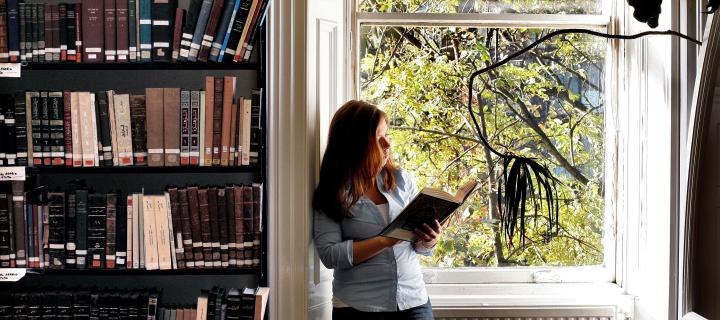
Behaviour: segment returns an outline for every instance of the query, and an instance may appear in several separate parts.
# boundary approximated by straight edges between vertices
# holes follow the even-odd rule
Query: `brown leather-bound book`
[[[173,230],[173,235],[175,242],[174,252],[176,259],[178,269],[182,269],[186,268],[184,258],[183,232],[182,227],[179,197],[177,187],[172,187],[167,189],[170,203],[170,211]]]
[[[198,203],[201,222],[200,220],[203,259],[205,263],[205,267],[208,268],[213,267],[212,252],[212,246],[211,235],[212,231],[210,223],[210,216],[207,191],[206,187],[198,190]]]
[[[220,242],[219,219],[218,213],[217,206],[209,205],[211,203],[210,198],[217,198],[217,188],[208,188],[207,192],[208,208],[210,219],[211,238],[212,256],[212,261],[213,267],[221,267]]]
[[[27,224],[25,210],[25,204],[24,181],[12,181],[12,211],[14,223],[13,223],[15,242],[15,251],[16,267],[21,268],[27,268],[27,257],[26,236]]]
[[[200,152],[204,152],[204,166],[211,166],[213,163],[213,125],[214,119],[213,115],[214,99],[214,77],[208,76],[205,79],[205,114],[204,137],[204,150],[200,150]]]
[[[253,216],[252,220],[253,226],[253,247],[252,266],[260,266],[261,248],[262,217],[263,195],[263,183],[252,183],[253,193]]]
[[[237,257],[236,259],[237,248],[235,239],[233,215],[234,209],[234,187],[229,186],[224,189],[224,192],[218,192],[218,211],[225,214],[225,224],[223,225],[225,230],[228,244],[227,257],[228,257],[227,266],[233,267],[237,265]]]
[[[72,124],[72,99],[70,91],[63,91],[63,107],[64,139],[65,165],[69,167],[73,165],[73,147]]]
[[[238,106],[242,106],[237,104],[233,103],[231,107],[231,116],[230,139],[230,144],[228,164],[230,166],[236,166],[237,151],[238,151],[236,142],[238,141],[237,136],[238,114],[239,114],[238,110]]]
[[[210,190],[215,190],[218,192],[210,192],[208,195],[208,200],[210,204],[211,220],[213,216],[213,212],[214,210],[217,216],[220,247],[220,255],[221,267],[228,267],[229,263],[228,244],[228,236],[227,209],[225,203],[221,206],[220,206],[218,198],[226,199],[226,188],[213,188]]]
[[[203,62],[207,62],[210,51],[219,20],[222,12],[223,3],[228,1],[217,0],[213,2],[208,18],[208,21],[205,27],[205,29],[197,59]]]
[[[162,88],[146,88],[146,125],[147,131],[146,135],[147,139],[148,165],[151,166],[164,166],[165,161],[164,150],[164,124],[165,122],[163,118],[164,114],[164,96]]]
[[[104,46],[105,62],[116,62],[116,5],[115,0],[104,0]]]
[[[130,101],[131,126],[132,148],[133,149],[134,165],[141,166],[147,165],[147,160],[148,156],[147,149],[146,104],[146,100],[144,95],[130,95],[129,99]]]
[[[180,166],[180,88],[164,88],[164,132],[165,166]]]
[[[253,186],[243,186],[243,235],[245,252],[244,253],[244,265],[248,267],[252,265],[253,245],[254,236],[253,225],[253,211],[254,207],[253,196]]]
[[[234,209],[233,218],[235,230],[234,231],[237,250],[236,257],[238,266],[244,266],[244,255],[246,250],[244,240],[244,224],[243,215],[244,211],[243,192],[243,186],[235,186],[234,189],[234,200],[235,204]]]
[[[234,99],[234,95],[236,78],[232,76],[225,76],[224,79],[223,100],[222,107],[222,124],[221,149],[220,166],[229,166],[229,159],[231,130],[232,112],[232,106]]]
[[[182,30],[184,24],[185,18],[185,10],[178,7],[175,12],[175,18],[173,31],[172,44],[172,49],[171,62],[176,62],[179,56],[180,45]]]
[[[187,190],[188,204],[191,222],[191,232],[193,244],[193,256],[196,268],[206,268],[203,253],[203,242],[201,224],[201,218],[199,210],[198,187],[188,187]]]
[[[178,190],[178,197],[180,213],[182,236],[182,244],[184,252],[184,260],[187,268],[195,268],[195,261],[193,251],[192,222],[189,209],[187,189],[183,188]]]
[[[129,23],[128,0],[115,0],[116,9],[115,16],[116,22],[116,46],[117,62],[128,62],[129,58]]]
[[[212,130],[212,134],[213,138],[212,143],[213,150],[212,151],[212,165],[220,165],[221,161],[222,130],[223,118],[223,96],[224,78],[218,77],[214,79],[214,97],[212,111],[212,117],[213,121]]]
[[[76,48],[75,57],[76,55],[75,62],[83,62],[83,55],[85,52],[83,38],[82,39],[83,31],[82,26],[84,25],[83,20],[86,14],[83,10],[83,5],[80,3],[74,3],[75,11],[75,37],[76,41],[75,44]]]
[[[82,60],[87,63],[104,62],[104,0],[84,0],[82,6],[82,37],[83,41]]]

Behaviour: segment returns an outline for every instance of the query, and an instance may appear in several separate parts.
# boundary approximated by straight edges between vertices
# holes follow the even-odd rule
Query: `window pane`
[[[363,12],[393,12],[416,13],[504,13],[547,14],[602,14],[602,0],[358,0],[358,11]]]
[[[472,72],[501,59],[553,30],[500,28],[363,26],[361,30],[361,49],[360,74],[361,98],[376,104],[388,113],[391,124],[390,134],[395,162],[413,174],[419,186],[442,187],[451,192],[468,179],[476,179],[482,184],[463,212],[455,214],[446,228],[433,256],[422,260],[425,266],[451,267],[468,266],[543,266],[596,265],[603,264],[604,190],[604,83],[606,40],[582,35],[567,35],[553,38],[511,62],[476,79],[473,93],[478,120],[495,150],[536,158],[547,165],[559,180],[560,218],[559,236],[546,238],[547,220],[544,213],[528,208],[527,239],[524,247],[515,239],[511,248],[500,232],[496,200],[497,180],[502,176],[502,163],[478,142],[466,105],[468,97],[467,78]],[[483,107],[477,109],[478,99]]]

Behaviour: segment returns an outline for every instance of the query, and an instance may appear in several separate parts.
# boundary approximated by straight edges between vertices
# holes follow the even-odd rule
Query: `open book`
[[[453,195],[438,189],[428,188],[423,188],[410,202],[396,218],[392,221],[381,231],[380,235],[397,239],[413,242],[419,238],[414,232],[415,228],[422,229],[423,223],[427,223],[432,226],[431,222],[436,219],[442,224],[447,220],[450,216],[468,197],[477,185],[477,181],[470,181],[464,185]]]

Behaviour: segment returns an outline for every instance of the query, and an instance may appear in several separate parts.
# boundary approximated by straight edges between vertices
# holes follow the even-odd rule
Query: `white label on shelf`
[[[16,78],[20,78],[21,74],[21,64],[19,63],[0,63],[0,77]]]
[[[0,181],[24,181],[26,176],[25,173],[25,167],[13,166],[15,167],[0,167]]]
[[[0,268],[0,282],[16,282],[23,278],[24,277],[26,273],[26,269],[24,268]]]

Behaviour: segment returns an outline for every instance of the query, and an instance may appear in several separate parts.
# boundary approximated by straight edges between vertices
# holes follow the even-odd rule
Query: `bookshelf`
[[[22,91],[90,91],[113,90],[117,93],[144,94],[144,88],[167,87],[203,90],[205,77],[236,76],[235,96],[250,97],[252,88],[264,88],[265,74],[264,57],[265,53],[264,36],[265,26],[260,26],[260,37],[256,37],[256,48],[249,62],[228,63],[25,63],[22,67],[22,78],[0,78],[0,93],[12,93]],[[90,287],[124,289],[154,288],[161,291],[159,305],[194,305],[201,289],[209,289],[214,286],[242,288],[268,285],[267,272],[267,232],[263,231],[261,238],[260,267],[252,267],[166,270],[52,269],[28,269],[24,278],[14,283],[0,281],[0,293],[50,288],[63,289],[86,288]],[[146,166],[108,167],[26,167],[29,184],[45,186],[51,191],[77,179],[84,179],[87,185],[99,192],[122,190],[123,194],[143,190],[148,194],[161,194],[167,186],[222,186],[228,184],[248,184],[254,182],[263,183],[263,199],[267,199],[266,113],[265,98],[266,93],[263,89],[261,126],[263,127],[258,165],[226,167],[210,166],[150,167]],[[262,229],[266,230],[267,201],[262,200]],[[180,1],[179,6],[186,8],[189,1]]]

